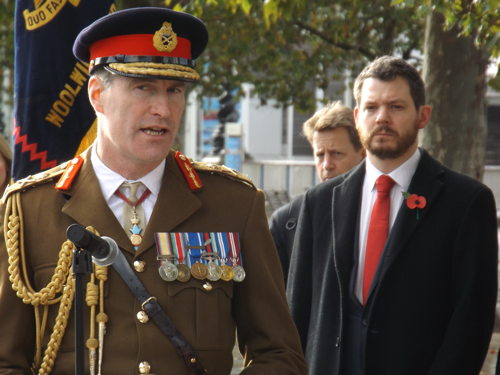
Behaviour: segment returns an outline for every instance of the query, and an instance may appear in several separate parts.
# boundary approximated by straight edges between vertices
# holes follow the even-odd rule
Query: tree
[[[331,90],[333,82],[344,78],[345,72],[350,70],[355,76],[365,64],[377,56],[385,54],[398,55],[423,68],[428,87],[428,98],[434,106],[435,119],[424,133],[422,143],[435,156],[449,166],[477,178],[481,178],[484,149],[484,97],[486,81],[485,70],[488,63],[500,56],[500,5],[498,0],[356,0],[196,0],[117,0],[118,8],[149,5],[165,5],[190,12],[201,17],[206,23],[210,33],[209,47],[197,63],[203,71],[203,95],[219,96],[228,85],[237,88],[248,81],[254,85],[254,93],[264,101],[272,98],[284,105],[292,104],[299,110],[313,110],[315,105],[315,88]],[[13,1],[0,0],[0,16],[13,14]],[[460,93],[471,101],[467,104],[459,102],[454,94]],[[464,82],[463,75],[469,68],[476,71],[466,73],[467,77],[475,77],[469,85]],[[500,89],[500,74],[488,83]],[[0,37],[0,49],[12,44]],[[461,48],[462,52],[457,58],[449,54]],[[448,71],[456,71],[455,76],[444,79]],[[2,6],[12,8],[3,12]],[[428,19],[427,33],[423,32]],[[455,43],[455,47],[444,49]]]
[[[255,83],[255,93],[264,99],[272,97],[284,104],[293,104],[300,109],[311,109],[314,105],[314,88],[319,87],[325,89],[347,68],[357,73],[361,66],[376,56],[387,54],[398,55],[419,65],[424,52],[424,77],[428,86],[427,95],[434,108],[434,119],[423,135],[422,143],[435,157],[452,168],[479,179],[483,172],[486,126],[485,117],[486,68],[493,58],[500,56],[500,4],[498,0],[407,0],[343,1],[267,0],[263,2],[256,0],[166,1],[201,16],[207,22],[212,38],[211,47],[206,55],[205,76],[208,80],[205,89],[208,93],[227,81],[237,86],[246,81]],[[491,83],[498,85],[500,78],[499,74]]]
[[[14,51],[13,24],[14,4],[16,3],[6,0],[0,0],[0,133],[3,133],[5,125],[2,120],[3,115],[2,110],[6,105],[11,106],[12,104],[10,100],[13,89],[13,65]]]
[[[486,124],[485,105],[486,80],[485,75],[488,59],[484,51],[476,47],[471,37],[458,37],[456,29],[444,31],[442,26],[444,21],[442,14],[437,12],[432,12],[428,17],[426,34],[424,76],[427,86],[427,100],[433,107],[433,114],[431,122],[424,131],[421,141],[423,146],[446,165],[476,178],[482,179],[487,128]]]
[[[203,92],[216,97],[227,83],[240,88],[242,83],[249,82],[254,85],[254,93],[264,100],[272,98],[284,105],[292,104],[300,110],[314,110],[316,102],[314,92],[317,87],[327,91],[333,82],[343,79],[346,70],[358,71],[360,67],[377,56],[396,52],[406,58],[412,58],[412,53],[418,46],[419,39],[415,37],[423,27],[423,22],[410,7],[389,7],[390,0],[372,0],[367,7],[364,0],[316,0],[312,1],[298,0],[281,1],[273,0],[264,1],[258,0],[195,0],[191,1],[167,1],[167,5],[196,14],[206,22],[210,35],[210,43],[200,62],[204,68]]]
[[[486,71],[491,58],[500,55],[500,2],[494,1],[454,0],[446,3],[434,0],[435,7],[428,15],[425,35],[424,62],[424,79],[427,84],[428,101],[434,108],[432,121],[423,133],[422,145],[447,166],[480,180],[483,176],[487,130],[485,101],[487,82]]]

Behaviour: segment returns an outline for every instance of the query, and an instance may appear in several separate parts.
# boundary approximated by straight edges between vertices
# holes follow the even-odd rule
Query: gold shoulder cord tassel
[[[72,303],[74,295],[74,278],[70,275],[61,299],[58,313],[54,327],[41,365],[39,370],[38,375],[47,375],[51,373],[55,362],[62,338],[66,329],[69,316],[72,307]]]
[[[95,312],[96,306],[98,302],[98,287],[95,283],[95,277],[93,272],[90,277],[90,281],[87,283],[86,298],[86,302],[90,309],[90,325],[89,323],[90,330],[89,337],[86,342],[86,345],[89,351],[89,369],[90,375],[95,375],[96,358],[96,354],[98,346],[98,342],[95,336]]]
[[[6,209],[4,219],[4,229],[8,260],[9,279],[16,294],[26,304],[31,304],[34,309],[36,332],[36,350],[33,362],[33,372],[42,375],[48,375],[52,371],[67,324],[72,305],[74,294],[74,277],[71,271],[72,256],[75,249],[74,244],[69,240],[64,242],[59,253],[58,262],[50,282],[37,293],[33,288],[29,280],[26,262],[26,255],[24,241],[24,228],[20,194],[18,191],[9,196],[6,202]],[[97,317],[99,324],[99,339],[98,344],[92,340],[94,335],[94,324],[91,324],[91,336],[89,340],[89,349],[94,351],[95,359],[95,348],[99,347],[99,374],[101,365],[103,338],[104,334],[102,326],[107,319],[103,309],[103,298],[104,282],[107,278],[107,270],[100,270],[95,272],[100,284],[100,293],[92,290],[86,294],[93,295],[100,295],[101,310]],[[46,331],[48,306],[59,303],[59,309],[49,341],[42,360],[41,356],[43,339]],[[95,304],[91,309],[91,317],[95,320]],[[40,307],[43,307],[43,315],[40,320]],[[97,302],[97,297],[89,297],[94,298]]]
[[[90,375],[96,375],[96,363],[97,365],[97,373],[100,375],[102,366],[103,351],[105,328],[105,324],[107,321],[107,316],[104,312],[104,283],[107,279],[107,267],[94,265],[90,280],[87,286],[86,300],[87,304],[90,308],[90,329],[89,338],[87,341],[87,347],[89,350],[89,361]],[[98,324],[98,339],[95,338],[95,330],[96,320]],[[85,228],[97,235],[100,235],[95,229],[90,227]],[[99,302],[100,310],[96,318],[96,306]],[[99,286],[95,284],[95,279],[99,280]],[[97,348],[98,350],[98,357],[97,354]]]
[[[96,276],[99,281],[100,293],[99,292],[100,300],[100,311],[97,315],[98,329],[99,349],[98,358],[98,375],[102,375],[101,374],[103,355],[104,336],[106,332],[106,324],[108,320],[108,316],[104,311],[104,284],[107,280],[108,274],[108,267],[100,266],[96,265],[95,268]]]

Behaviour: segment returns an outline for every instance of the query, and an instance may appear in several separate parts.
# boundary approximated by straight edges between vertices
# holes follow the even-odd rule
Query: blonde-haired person
[[[335,101],[329,103],[317,112],[303,124],[303,134],[309,142],[313,150],[314,160],[318,176],[321,182],[339,175],[346,172],[359,163],[364,157],[364,151],[358,133],[356,129],[352,110],[344,105],[339,101]]]
[[[352,110],[344,105],[339,101],[332,101],[319,110],[303,124],[303,134],[309,142],[313,150],[314,161],[318,177],[321,182],[345,173],[364,159],[365,153],[356,129]],[[286,282],[288,274],[288,267],[291,255],[298,216],[304,195],[302,194],[295,198],[289,203],[276,210],[270,218],[270,229],[277,248]]]

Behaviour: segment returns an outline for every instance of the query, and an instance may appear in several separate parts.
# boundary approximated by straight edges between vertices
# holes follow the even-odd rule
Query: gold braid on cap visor
[[[120,72],[131,74],[158,76],[189,79],[197,82],[200,78],[198,72],[192,68],[174,64],[167,64],[147,62],[138,62],[136,63],[128,63],[124,64],[120,63],[110,63],[109,67]]]

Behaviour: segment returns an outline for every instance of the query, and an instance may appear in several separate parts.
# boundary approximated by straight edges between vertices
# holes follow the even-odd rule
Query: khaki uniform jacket
[[[54,189],[55,181],[50,181],[22,192],[22,201],[28,270],[34,290],[39,290],[49,282],[57,262],[61,245],[66,239],[66,228],[73,223],[95,227],[100,235],[114,238],[130,263],[140,259],[146,263],[145,271],[137,274],[152,296],[156,297],[177,328],[194,348],[210,375],[229,375],[232,367],[232,351],[237,330],[239,346],[245,357],[246,367],[241,374],[305,374],[306,370],[297,332],[289,314],[284,292],[283,277],[265,216],[263,193],[248,185],[217,173],[197,171],[204,186],[199,191],[191,191],[172,155],[168,156],[160,193],[139,249],[135,252],[125,232],[105,202],[87,152],[84,156],[85,161],[69,191],[61,192]],[[148,361],[155,375],[181,375],[190,373],[169,341],[151,320],[147,323],[140,323],[135,316],[141,307],[117,273],[109,266],[109,275],[105,287],[105,310],[109,318],[104,343],[102,375],[131,375],[139,373],[138,366],[141,361]],[[211,291],[202,286],[206,282],[192,278],[187,282],[165,282],[159,277],[154,232],[239,232],[246,278],[242,283],[218,281],[212,283]],[[2,237],[0,254],[0,374],[29,374],[35,347],[35,335],[33,307],[22,302],[12,289],[7,270],[6,247]],[[71,314],[52,373],[59,375],[74,374],[74,322]],[[53,327],[56,306],[51,306],[45,343]],[[85,337],[89,336],[88,309],[85,308]]]

